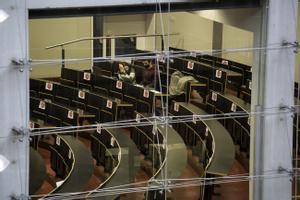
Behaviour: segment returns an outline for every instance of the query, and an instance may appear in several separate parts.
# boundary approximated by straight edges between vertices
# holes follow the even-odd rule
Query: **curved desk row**
[[[88,182],[92,176],[94,168],[93,161],[91,154],[85,146],[78,140],[75,137],[67,135],[55,135],[53,144],[48,144],[51,151],[51,168],[61,177],[62,181],[60,181],[52,191],[47,194],[41,195],[35,195],[39,197],[43,196],[44,199],[51,198],[52,195],[61,195],[58,193],[63,193],[83,191],[86,187]],[[32,163],[38,162],[35,159]],[[39,122],[37,119],[35,123]],[[40,127],[44,127],[41,124]]]
[[[114,153],[117,157],[119,161],[118,166],[114,170],[113,174],[105,183],[101,188],[106,189],[113,187],[120,186],[119,188],[123,188],[122,186],[127,184],[134,183],[134,179],[140,166],[138,160],[139,162],[139,153],[137,147],[129,137],[125,135],[122,129],[104,129],[108,132],[115,138],[117,143],[121,150]],[[88,197],[95,197],[95,199],[115,199],[120,195],[105,195],[105,192],[99,194],[101,195],[96,194],[96,190],[90,193]]]
[[[206,169],[206,173],[223,176],[228,175],[234,161],[235,153],[234,144],[230,135],[228,131],[216,120],[212,120],[198,121],[196,119],[194,127],[201,131],[199,123],[203,123],[208,129],[208,133],[203,132],[199,133],[202,138],[207,137],[209,132],[211,135],[213,144],[211,145],[213,151],[209,162]],[[178,113],[181,113],[181,108],[184,113],[188,113],[191,115],[207,115],[207,113],[201,109],[197,107],[192,104],[186,103],[176,103],[179,107]],[[197,124],[199,125],[197,128]]]
[[[249,113],[251,110],[251,105],[247,103],[241,99],[231,95],[226,95],[218,93],[211,91],[210,94],[209,100],[207,103],[207,109],[209,113],[223,114],[224,113],[233,113],[246,114],[242,117],[223,119],[219,121],[224,125],[231,135],[235,143],[240,146],[241,150],[247,153],[247,156],[249,156],[250,146],[250,118]]]

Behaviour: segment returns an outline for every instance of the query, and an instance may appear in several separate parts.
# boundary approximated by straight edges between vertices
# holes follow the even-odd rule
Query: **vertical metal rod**
[[[262,129],[262,124],[261,124],[263,116],[259,115],[255,118],[256,129],[255,132],[255,159],[255,168],[254,170],[255,174],[254,174],[255,176],[260,175],[262,174],[262,170],[261,166],[262,160],[262,150],[261,148],[263,144]],[[256,179],[255,181],[254,179],[254,189],[255,193],[254,199],[261,199],[262,195],[261,194],[261,181],[260,179]],[[261,112],[262,110],[262,106],[258,105],[256,107],[256,112]]]
[[[63,46],[62,47],[61,55],[62,59],[62,68],[65,68],[65,50]]]

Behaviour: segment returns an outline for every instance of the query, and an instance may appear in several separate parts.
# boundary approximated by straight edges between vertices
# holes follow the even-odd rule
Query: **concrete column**
[[[278,109],[280,107],[293,105],[294,70],[295,62],[295,56],[294,49],[286,48],[287,49],[270,50],[262,51],[259,69],[255,70],[261,73],[254,73],[253,81],[258,85],[253,90],[253,94],[259,95],[251,98],[255,101],[251,101],[261,109],[272,108],[278,108],[272,111],[286,111],[289,109]],[[280,173],[284,174],[288,173],[280,170],[281,168],[289,172],[292,168],[292,132],[293,130],[291,113],[287,114],[268,115],[256,118],[256,129],[255,137],[257,138],[252,141],[256,150],[252,152],[256,155],[251,159],[255,159],[253,165],[256,168],[252,171],[257,175],[272,173]],[[297,9],[297,0],[284,1],[280,0],[265,0],[262,9],[263,13],[262,32],[263,33],[261,45],[264,46],[280,45],[283,41],[292,42],[296,41]],[[253,198],[258,200],[262,199],[266,200],[281,199],[291,199],[292,186],[291,177],[287,176],[279,178],[264,178],[259,181],[255,181],[254,194]]]
[[[4,10],[9,16],[4,22],[0,23],[0,101],[0,154],[5,157],[10,163],[7,168],[0,172],[0,199],[10,199],[13,197],[19,198],[22,196],[27,196],[29,187],[28,182],[28,168],[29,164],[28,155],[29,146],[28,137],[16,136],[12,130],[13,127],[20,128],[27,128],[29,117],[28,88],[28,67],[23,65],[19,66],[12,64],[11,60],[14,58],[17,60],[23,59],[26,61],[28,58],[27,52],[28,52],[27,46],[28,34],[27,26],[28,22],[27,9],[27,0],[17,0],[13,1],[1,1],[0,5],[0,9]],[[19,68],[24,66],[24,69]]]

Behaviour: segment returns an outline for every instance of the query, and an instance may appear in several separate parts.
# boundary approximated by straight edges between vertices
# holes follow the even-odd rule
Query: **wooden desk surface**
[[[211,174],[224,176],[228,174],[231,168],[235,158],[235,153],[234,144],[230,135],[228,131],[221,124],[221,123],[216,120],[206,120],[202,122],[209,128],[209,129],[213,137],[214,146],[213,153],[213,154],[210,162],[206,170],[206,172]],[[187,109],[196,115],[207,115],[207,113],[201,109],[197,107],[192,104],[186,103],[177,103],[181,106]]]

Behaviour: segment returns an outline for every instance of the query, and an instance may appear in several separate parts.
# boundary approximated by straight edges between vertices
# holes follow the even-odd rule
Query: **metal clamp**
[[[15,68],[19,69],[20,72],[23,72],[24,70],[24,66],[29,65],[29,64],[31,61],[32,60],[28,60],[28,61],[24,59],[11,58],[13,59],[11,61],[13,65],[18,66]]]
[[[12,130],[15,136],[16,135],[18,137],[20,142],[23,142],[23,138],[29,135],[29,131],[28,129],[23,127],[19,128],[13,127]]]

